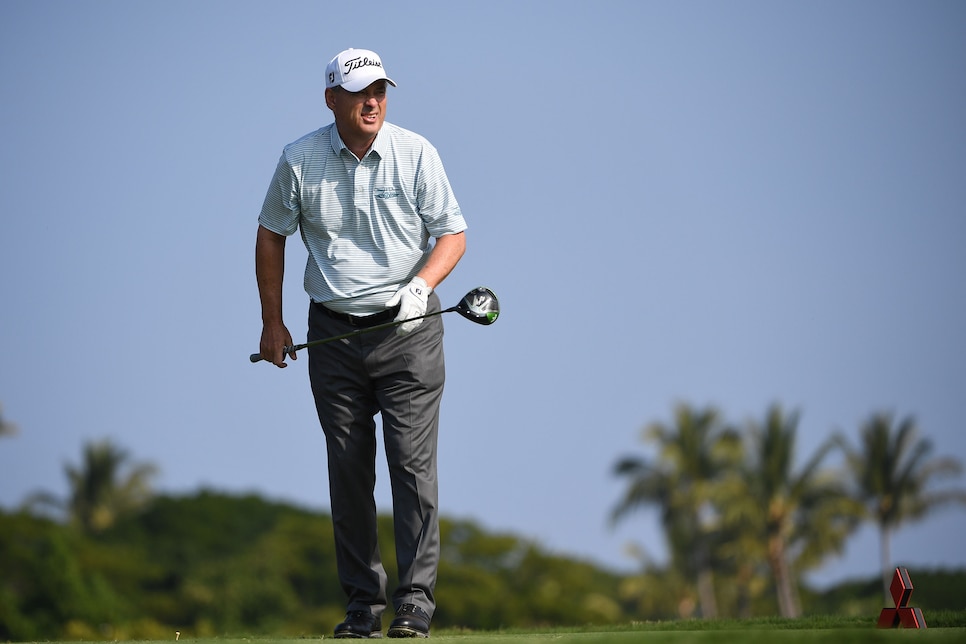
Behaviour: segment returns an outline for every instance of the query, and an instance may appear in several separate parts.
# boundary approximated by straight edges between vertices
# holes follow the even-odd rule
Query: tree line
[[[698,408],[683,404],[676,406],[671,423],[654,422],[644,429],[643,442],[656,448],[657,458],[630,456],[619,459],[613,471],[627,483],[611,517],[618,522],[640,507],[656,507],[670,552],[670,566],[681,578],[682,615],[716,617],[721,614],[751,617],[755,600],[767,592],[773,595],[782,618],[802,615],[801,576],[841,551],[846,541],[864,521],[874,522],[880,537],[882,594],[887,603],[893,569],[890,552],[891,535],[902,525],[919,520],[946,505],[966,505],[966,490],[938,487],[943,479],[961,475],[962,464],[952,457],[932,456],[933,443],[920,435],[914,418],[875,412],[860,426],[858,443],[852,443],[842,431],[836,432],[799,465],[796,450],[799,414],[774,403],[761,418],[738,425],[728,423],[714,407]],[[826,465],[834,451],[842,454],[843,467],[835,468]]]
[[[964,502],[966,491],[935,488],[936,480],[962,470],[954,459],[931,457],[931,444],[918,436],[914,421],[877,414],[862,428],[858,446],[837,434],[799,467],[794,452],[798,416],[772,406],[762,422],[739,427],[727,425],[716,410],[677,406],[671,423],[652,423],[643,433],[647,443],[657,448],[656,457],[627,456],[616,460],[613,473],[628,483],[612,514],[618,522],[643,505],[658,507],[671,556],[664,565],[643,564],[639,574],[619,574],[588,562],[548,553],[539,544],[512,534],[491,534],[472,521],[441,520],[442,559],[439,572],[437,626],[477,629],[621,623],[635,620],[722,616],[739,617],[856,611],[873,619],[882,605],[882,592],[875,583],[847,590],[845,603],[838,588],[819,594],[801,583],[801,575],[840,547],[862,520],[877,520],[885,535],[943,505]],[[17,511],[0,510],[0,640],[95,639],[168,639],[176,630],[195,637],[232,634],[315,635],[328,632],[343,617],[344,603],[335,570],[330,516],[252,495],[237,496],[206,490],[184,496],[153,495],[150,482],[158,471],[107,440],[85,444],[80,463],[64,467],[70,490],[64,499],[42,492],[30,496]],[[917,588],[917,602],[925,608],[961,608],[966,602],[966,572],[935,572],[934,596]],[[394,571],[391,516],[380,516],[380,533],[388,571]],[[822,465],[838,449],[846,466],[837,472]]]
[[[260,634],[297,637],[327,634],[344,617],[345,601],[335,570],[334,540],[329,515],[250,495],[235,496],[204,489],[188,496],[154,496],[142,509],[118,517],[113,524],[93,532],[24,510],[0,513],[0,641],[171,639],[177,630],[184,637]],[[588,563],[547,553],[537,544],[513,535],[489,533],[472,521],[441,520],[442,558],[436,592],[442,599],[433,626],[494,630],[502,627],[621,622],[629,618],[635,602],[619,597],[620,576]],[[392,516],[379,516],[379,533],[387,570],[393,576]]]

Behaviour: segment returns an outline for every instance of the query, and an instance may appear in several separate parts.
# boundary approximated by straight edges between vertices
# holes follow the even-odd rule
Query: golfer
[[[281,314],[285,240],[299,229],[308,253],[303,285],[309,296],[308,341],[441,310],[435,289],[454,268],[465,251],[465,222],[436,150],[424,137],[386,122],[387,85],[394,86],[376,52],[349,48],[333,58],[326,68],[325,101],[335,121],[285,146],[260,213],[256,244],[256,275],[262,314],[261,355],[280,368],[286,366],[283,348],[294,344]],[[308,370],[318,416],[326,439],[330,495],[339,579],[347,597],[347,618],[335,627],[335,637],[381,637],[381,618],[391,598],[394,615],[387,632],[388,637],[427,637],[436,604],[434,593],[439,556],[437,442],[440,403],[444,385],[443,325],[440,315],[310,348]],[[375,497],[376,413],[380,413],[393,500],[394,532],[399,584],[389,596],[376,533]]]

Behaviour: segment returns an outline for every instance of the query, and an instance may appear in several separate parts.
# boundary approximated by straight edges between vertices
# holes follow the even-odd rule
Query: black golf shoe
[[[359,610],[355,610],[347,612],[345,621],[339,624],[335,627],[334,638],[381,638],[381,620],[373,615],[369,611]]]
[[[396,614],[396,616],[391,623],[387,633],[390,638],[413,637],[425,638],[429,637],[430,623],[430,617],[424,610],[412,604],[402,604]]]

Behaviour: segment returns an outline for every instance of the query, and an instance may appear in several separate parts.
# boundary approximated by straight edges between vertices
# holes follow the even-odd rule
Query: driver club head
[[[500,312],[498,299],[492,291],[485,287],[477,287],[465,295],[454,309],[465,318],[481,325],[492,325],[497,319]]]

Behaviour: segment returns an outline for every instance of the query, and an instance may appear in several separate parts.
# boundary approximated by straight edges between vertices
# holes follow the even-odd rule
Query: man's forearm
[[[418,276],[423,278],[431,288],[435,289],[450,273],[455,267],[464,253],[466,245],[465,238],[465,233],[461,232],[456,234],[444,235],[438,238],[427,262],[419,272]]]
[[[285,237],[277,234],[259,225],[256,241],[255,261],[256,277],[262,311],[262,318],[263,324],[280,324],[282,320],[282,286],[284,274]]]

